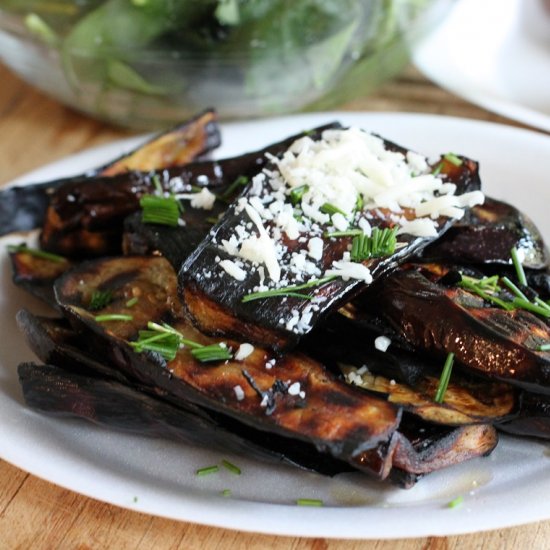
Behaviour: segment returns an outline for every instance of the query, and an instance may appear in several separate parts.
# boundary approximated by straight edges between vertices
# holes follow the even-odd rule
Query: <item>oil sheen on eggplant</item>
[[[464,218],[460,220],[441,237],[425,248],[420,256],[426,261],[442,261],[459,264],[489,264],[510,265],[510,250],[515,247],[522,258],[523,268],[539,270],[548,267],[549,255],[541,234],[529,217],[510,204],[486,196],[484,204],[475,206],[466,213]]]
[[[464,458],[462,428],[455,432],[449,427],[437,446],[439,459],[416,451],[404,434],[396,435],[401,412],[384,400],[369,396],[338,381],[317,362],[298,352],[279,357],[259,348],[241,362],[232,360],[222,364],[204,365],[194,360],[187,349],[183,349],[168,365],[157,356],[145,353],[135,353],[127,343],[149,319],[168,320],[186,337],[202,344],[216,341],[201,334],[178,316],[179,309],[170,296],[176,285],[175,273],[163,258],[127,258],[95,261],[66,275],[56,284],[57,296],[63,309],[77,328],[85,333],[95,349],[105,349],[112,362],[128,376],[146,385],[154,386],[182,404],[190,403],[264,433],[292,439],[314,446],[318,451],[378,477],[385,478],[392,472],[394,455],[402,468],[411,468],[413,473],[424,473],[444,463],[451,464],[460,457]],[[115,298],[101,313],[128,311],[119,305],[139,288],[147,290],[141,295],[149,297],[133,306],[133,320],[129,322],[113,322],[99,325],[83,305],[88,303],[91,288],[112,289]],[[487,438],[479,438],[479,449],[470,448],[470,456],[479,456],[489,451]],[[292,395],[288,392],[289,382],[299,382],[305,396]],[[240,385],[245,396],[240,402],[236,397],[235,385]],[[276,364],[270,369],[266,368],[266,363],[274,358]],[[225,340],[234,350],[239,344]],[[396,448],[409,449],[395,455]]]
[[[432,280],[420,271],[428,266],[415,269],[399,269],[384,280],[384,284],[363,295],[360,310],[380,316],[392,325],[412,345],[419,349],[433,353],[443,361],[446,354],[453,352],[457,360],[457,368],[472,374],[507,383],[535,393],[550,394],[550,352],[537,351],[538,347],[550,340],[550,329],[548,324],[535,315],[522,309],[507,310],[489,306],[480,298],[459,287],[445,285]],[[442,274],[447,270],[443,267]]]
[[[102,176],[107,177],[132,171],[146,172],[186,164],[203,156],[219,146],[222,140],[215,112],[208,110],[160,134],[133,150],[97,169],[92,170],[81,176],[75,176],[42,183],[11,187],[0,191],[0,235],[21,231],[27,231],[41,227],[44,222],[51,195],[58,188],[73,182]]]
[[[141,196],[154,193],[155,182],[159,182],[165,191],[171,192],[185,189],[189,186],[208,187],[222,194],[238,178],[252,176],[266,161],[265,152],[276,153],[287,148],[289,144],[303,134],[299,134],[268,146],[260,150],[217,161],[196,161],[183,166],[145,172],[134,171],[109,177],[79,177],[55,189],[51,195],[40,239],[41,249],[72,257],[84,257],[108,255],[120,253],[124,219],[138,210]],[[337,124],[322,126],[318,131]],[[311,130],[314,136],[317,130]]]
[[[273,299],[269,298],[245,303],[243,298],[260,284],[261,280],[255,274],[240,281],[226,274],[216,265],[221,260],[231,260],[231,255],[219,244],[232,238],[237,227],[245,225],[250,221],[248,211],[242,208],[237,200],[227,211],[223,217],[183,265],[179,275],[180,287],[187,310],[198,327],[206,333],[236,337],[270,346],[275,349],[286,349],[295,345],[303,334],[315,326],[325,315],[365,289],[365,283],[358,280],[337,278],[316,287],[315,294],[319,302],[312,310],[308,300],[295,296]],[[417,237],[401,233],[399,240],[401,246],[389,256],[367,260],[364,264],[368,267],[374,280],[383,276],[412,255],[420,252],[435,237]],[[460,167],[441,158],[439,164],[447,182],[455,184],[458,194],[480,189],[480,182],[477,163],[462,157]],[[331,238],[324,236],[322,257],[319,263],[322,272],[331,267],[333,261],[341,258],[343,253],[351,247],[352,237]],[[386,228],[393,226],[391,210],[375,207],[371,225]],[[300,334],[286,327],[291,318],[307,314],[310,326]],[[287,257],[293,252],[303,250],[305,245],[299,239],[293,240],[285,238],[284,243],[288,250]],[[440,217],[437,221],[438,234],[444,233],[454,222],[449,218]],[[391,142],[383,141],[387,149],[405,154],[407,150]],[[255,197],[258,192],[251,184],[241,197]],[[289,270],[286,274],[291,284],[299,283]],[[272,222],[265,221],[266,227],[271,227]],[[415,217],[413,211],[406,215]]]

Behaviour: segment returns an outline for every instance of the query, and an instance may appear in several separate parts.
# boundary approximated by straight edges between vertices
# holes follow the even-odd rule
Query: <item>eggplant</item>
[[[283,259],[279,262],[281,287],[299,285],[304,282],[302,273],[297,275],[291,260],[295,255],[307,257],[310,234],[301,232],[297,238],[290,239],[266,216],[264,221],[252,206],[252,201],[261,202],[271,189],[267,177],[257,183],[253,182],[227,211],[189,258],[183,264],[179,274],[180,289],[188,313],[201,331],[214,335],[226,335],[267,345],[276,350],[290,349],[324,317],[366,289],[365,282],[356,279],[332,278],[315,287],[309,296],[293,294],[289,296],[246,301],[246,296],[265,285],[261,273],[249,269],[251,262],[245,262],[238,277],[231,276],[220,267],[220,262],[233,262],[236,258],[229,248],[237,248],[231,241],[246,229],[267,247],[265,239],[271,233],[283,233],[278,246],[285,249]],[[373,280],[381,277],[427,245],[435,237],[417,237],[402,233],[398,248],[391,255],[367,260],[362,264],[370,270]],[[477,163],[462,157],[460,167],[443,159],[439,164],[449,183],[456,184],[457,194],[480,189],[480,183]],[[322,257],[314,263],[320,274],[331,268],[334,260],[340,260],[345,252],[351,249],[352,237],[331,238],[324,232]],[[386,208],[370,208],[367,213],[371,225],[386,229],[394,226],[395,213]],[[437,221],[437,234],[445,232],[453,223],[449,218],[440,217]],[[406,154],[407,150],[389,142],[384,142],[386,149]],[[276,166],[272,163],[265,169],[277,172]],[[406,214],[414,219],[414,210]],[[253,214],[261,221],[254,221]]]
[[[72,266],[72,262],[65,258],[59,257],[53,259],[46,257],[37,256],[23,247],[19,249],[17,247],[9,251],[9,256],[12,268],[12,279],[15,284],[55,308],[56,303],[53,291],[53,285],[55,280],[63,273]]]
[[[486,196],[484,204],[472,207],[465,215],[463,219],[458,222],[441,237],[429,245],[422,251],[421,256],[424,261],[443,261],[447,263],[466,264],[496,264],[501,268],[511,264],[510,250],[515,247],[523,259],[524,268],[538,270],[549,267],[549,252],[539,231],[530,218],[511,205]]]
[[[528,437],[532,437],[546,440],[550,440],[550,396],[526,392],[521,392],[519,408],[518,414],[508,421],[499,424],[498,429],[506,433],[517,436]]]
[[[121,252],[124,218],[140,209],[139,202],[142,195],[154,193],[158,181],[166,192],[190,191],[193,186],[208,187],[222,195],[231,188],[231,184],[240,178],[247,179],[266,163],[266,153],[274,154],[286,148],[305,132],[253,152],[218,161],[196,161],[185,166],[146,172],[130,172],[108,177],[77,177],[55,189],[51,195],[40,238],[40,248],[69,257],[83,257],[113,255]],[[326,128],[336,127],[336,122],[306,133],[316,134]]]
[[[457,368],[471,374],[503,382],[535,393],[550,394],[550,352],[538,351],[539,346],[550,341],[550,326],[535,315],[522,309],[506,310],[489,306],[480,298],[461,288],[434,282],[417,269],[400,269],[388,276],[381,285],[362,297],[362,302],[359,309],[367,315],[375,314],[387,321],[413,346],[433,354],[443,360],[445,355],[452,352],[457,360]]]
[[[101,176],[107,177],[131,171],[147,171],[163,169],[187,163],[203,156],[220,145],[221,138],[215,112],[208,110],[156,136],[144,144],[101,167],[90,171],[83,175],[59,179],[49,182],[12,187],[0,191],[0,235],[21,231],[27,231],[41,227],[44,222],[51,194],[58,188],[73,182]]]

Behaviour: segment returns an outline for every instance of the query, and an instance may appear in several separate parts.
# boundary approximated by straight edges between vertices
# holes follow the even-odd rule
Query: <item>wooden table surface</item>
[[[39,479],[5,462],[0,460],[0,549],[122,548],[157,549],[281,549],[285,548],[318,550],[331,549],[349,550],[363,548],[413,550],[469,548],[490,549],[550,548],[550,521],[512,528],[461,536],[424,538],[387,541],[354,541],[266,536],[173,521],[129,511],[82,496]],[[5,184],[13,178],[32,169],[83,149],[129,135],[127,132],[93,120],[64,107],[28,86],[0,64],[0,184]],[[411,67],[398,78],[387,84],[374,95],[346,103],[341,109],[363,111],[404,111],[434,113],[514,124],[510,121],[469,104],[428,82]]]

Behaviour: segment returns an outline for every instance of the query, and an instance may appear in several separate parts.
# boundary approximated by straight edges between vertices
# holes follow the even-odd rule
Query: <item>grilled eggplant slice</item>
[[[161,170],[174,166],[186,164],[203,156],[220,145],[221,139],[215,112],[208,110],[166,132],[161,133],[142,145],[100,168],[89,172],[82,176],[70,177],[43,183],[20,186],[16,186],[0,191],[0,235],[18,231],[28,231],[42,226],[50,200],[50,195],[58,188],[76,180],[80,181],[88,177],[112,176],[130,171],[142,171]]]
[[[130,172],[111,177],[77,178],[54,190],[51,196],[40,239],[42,249],[70,257],[99,256],[120,253],[124,218],[140,209],[139,202],[142,195],[154,193],[156,181],[168,192],[189,192],[193,186],[213,188],[222,196],[238,178],[248,178],[266,163],[266,153],[277,154],[303,133],[254,152],[218,161],[204,161],[194,162],[182,167],[150,172]],[[314,135],[326,128],[338,125],[334,123],[310,132]]]
[[[9,255],[12,267],[12,279],[15,284],[55,308],[56,303],[53,291],[53,285],[55,280],[63,273],[72,266],[72,262],[62,257],[51,258],[38,256],[34,254],[25,247],[16,247],[8,253]]]
[[[164,258],[122,258],[99,261],[76,269],[62,277],[56,285],[56,294],[61,307],[73,322],[95,334],[110,349],[117,365],[148,385],[154,385],[180,399],[231,417],[254,428],[307,442],[338,459],[351,462],[353,457],[386,441],[399,423],[400,411],[383,400],[368,396],[335,379],[318,363],[301,354],[290,354],[279,358],[259,348],[241,362],[234,360],[207,366],[197,361],[187,348],[179,351],[175,359],[167,365],[157,357],[142,353],[135,353],[128,343],[149,321],[166,319],[169,313],[177,318],[179,306],[172,303],[176,281],[175,272]],[[139,288],[141,298],[131,311],[132,321],[113,321],[102,327],[85,308],[93,288],[110,289],[115,299],[101,313],[130,311],[115,308]],[[188,339],[203,344],[216,343],[212,339],[201,334],[182,318],[174,322],[174,327]],[[305,393],[301,395],[288,389],[296,383]],[[239,385],[243,391],[242,400],[237,399],[235,389]],[[276,365],[270,369],[265,366],[274,360]],[[235,349],[235,342],[226,343]]]
[[[303,262],[310,256],[309,242],[314,233],[295,231],[293,235],[281,230],[268,210],[271,203],[283,202],[273,198],[273,189],[279,189],[268,179],[275,173],[275,182],[279,185],[282,177],[275,163],[271,163],[228,210],[220,221],[182,266],[179,277],[183,298],[188,312],[200,330],[209,334],[226,335],[256,342],[278,349],[290,348],[328,313],[365,289],[365,282],[348,276],[334,277],[327,281],[320,275],[330,272],[334,262],[340,260],[352,247],[352,236],[344,235],[334,238],[326,233],[334,230],[330,222],[318,223],[323,230],[322,248],[312,268],[318,272],[320,282],[311,295],[291,293],[283,298],[263,298],[257,301],[247,301],[247,295],[264,286],[264,278],[273,280],[276,288],[278,279],[282,288],[304,283],[304,275],[296,266],[299,259]],[[381,277],[428,244],[434,237],[417,237],[404,233],[400,237],[399,247],[392,254],[368,259],[354,267],[368,268],[374,280]],[[464,157],[458,165],[442,160],[438,165],[446,177],[446,182],[456,186],[458,194],[479,189],[478,164]],[[265,273],[263,265],[259,270],[251,269],[255,262],[251,261],[236,269],[223,266],[234,266],[239,242],[236,235],[247,234],[240,253],[246,259],[259,256],[258,249],[272,249],[272,254],[264,262],[269,275]],[[372,226],[388,229],[395,225],[396,213],[388,208],[370,207],[363,211]],[[450,219],[440,216],[436,224],[438,234],[443,233],[452,223]],[[386,150],[406,156],[407,151],[390,142],[383,142]],[[285,206],[295,204],[294,190],[285,197]],[[409,221],[415,218],[414,210],[409,208],[404,215]],[[252,251],[243,252],[244,246],[249,244]]]
[[[537,351],[540,345],[550,341],[550,329],[547,323],[528,311],[517,309],[510,311],[488,306],[483,300],[461,288],[448,286],[432,281],[417,269],[399,269],[385,279],[383,284],[362,298],[361,309],[376,313],[388,322],[406,338],[411,345],[440,357],[453,351],[458,361],[457,367],[476,375],[501,381],[537,393],[550,394],[550,353],[543,351]]]
[[[523,259],[524,268],[539,270],[548,267],[549,255],[541,234],[531,220],[512,205],[487,197],[484,204],[475,206],[439,239],[435,241],[423,250],[422,258],[427,261],[443,261],[460,265],[469,264],[494,264],[507,265],[511,263],[510,250],[515,247]]]

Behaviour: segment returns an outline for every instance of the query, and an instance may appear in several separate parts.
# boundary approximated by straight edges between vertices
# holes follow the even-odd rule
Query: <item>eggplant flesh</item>
[[[313,302],[297,296],[289,296],[284,299],[263,298],[257,301],[243,302],[243,298],[264,283],[259,272],[246,273],[244,280],[230,276],[217,265],[221,261],[235,259],[222,243],[231,241],[251,221],[249,209],[242,205],[243,200],[258,200],[271,189],[265,180],[261,186],[250,185],[184,263],[179,274],[181,293],[188,313],[199,328],[206,333],[240,338],[267,345],[275,349],[290,349],[330,312],[366,289],[365,282],[355,279],[334,279],[316,287]],[[435,237],[414,237],[403,233],[400,237],[400,247],[391,255],[364,261],[374,280],[380,278],[428,244]],[[443,169],[448,182],[456,185],[458,194],[479,189],[480,185],[477,163],[468,159],[463,159],[460,166],[446,165]],[[288,285],[304,283],[293,272],[290,259],[294,253],[307,253],[308,234],[300,234],[300,239],[283,239],[286,250],[282,262],[281,280],[288,281]],[[331,238],[324,236],[322,257],[316,265],[322,274],[351,247],[352,237]],[[382,228],[392,227],[394,213],[386,209],[373,208],[370,224]],[[451,219],[442,217],[437,220],[439,235],[452,225]],[[273,229],[274,222],[266,220],[264,234]],[[394,144],[386,143],[387,148],[403,152],[407,151]],[[414,213],[410,212],[406,215],[414,219]],[[268,168],[278,170],[272,164]],[[308,321],[300,324],[302,318]]]
[[[486,196],[484,204],[472,207],[465,215],[463,219],[458,222],[439,239],[427,246],[422,252],[421,257],[426,261],[442,261],[459,264],[486,264],[511,265],[510,250],[515,247],[522,258],[523,268],[539,270],[548,267],[549,254],[540,232],[528,217],[510,204]]]
[[[174,327],[187,338],[204,345],[218,342],[201,334],[180,316],[180,304],[174,304],[176,277],[169,263],[163,258],[119,258],[115,260],[102,260],[76,269],[62,277],[56,284],[56,295],[63,312],[83,330],[89,330],[110,349],[116,364],[147,384],[156,386],[179,398],[233,417],[253,427],[306,441],[342,460],[349,460],[358,453],[376,446],[387,439],[399,423],[399,410],[383,400],[364,395],[334,378],[318,363],[301,354],[289,354],[279,358],[259,347],[245,360],[205,366],[195,360],[186,347],[167,366],[156,358],[144,353],[135,353],[128,344],[149,321],[161,321],[172,315]],[[124,306],[118,309],[132,292],[142,289],[140,300],[131,308],[132,322],[113,321],[105,327],[94,321],[95,316],[85,309],[94,288],[111,289],[114,301],[99,313],[130,312]],[[298,382],[304,395],[289,393],[288,388]],[[239,385],[245,396],[239,401],[234,390]],[[265,364],[274,359],[275,366],[268,370]],[[228,345],[236,350],[237,343],[227,341]]]
[[[535,393],[550,394],[550,353],[537,350],[540,345],[550,340],[550,329],[547,323],[525,310],[517,309],[510,311],[488,306],[478,297],[460,288],[447,286],[430,280],[416,269],[399,269],[385,279],[384,284],[362,297],[361,310],[376,314],[388,322],[413,346],[433,354],[443,360],[446,354],[454,352],[457,362],[457,368],[478,376],[501,381]]]
[[[11,187],[0,191],[0,235],[21,231],[27,231],[41,227],[45,221],[51,195],[59,188],[77,181],[104,176],[109,177],[131,171],[147,171],[163,169],[180,164],[184,164],[202,157],[220,145],[221,138],[215,112],[208,110],[180,124],[168,131],[161,133],[144,144],[101,167],[84,174],[42,183]]]

